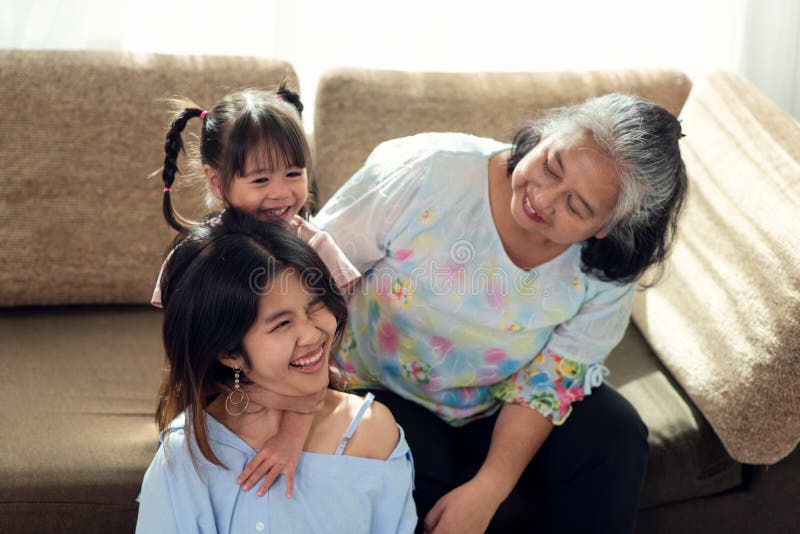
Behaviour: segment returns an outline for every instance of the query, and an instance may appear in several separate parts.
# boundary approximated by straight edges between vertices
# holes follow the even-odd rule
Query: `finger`
[[[253,473],[259,466],[264,460],[260,454],[257,454],[245,467],[237,478],[237,484],[242,485],[246,480],[250,478]]]
[[[286,498],[291,499],[293,491],[294,475],[294,469],[290,469],[292,470],[287,470],[283,473],[285,477],[286,481]]]
[[[247,491],[258,483],[261,478],[263,477],[274,467],[268,459],[262,462],[250,473],[249,477],[245,479],[242,486],[243,486],[244,491]]]
[[[444,506],[440,499],[429,512],[424,520],[424,524],[426,531],[433,532],[439,522],[444,511]]]
[[[280,474],[280,470],[272,468],[269,472],[266,477],[264,481],[259,488],[255,494],[260,497],[265,495],[271,486]]]

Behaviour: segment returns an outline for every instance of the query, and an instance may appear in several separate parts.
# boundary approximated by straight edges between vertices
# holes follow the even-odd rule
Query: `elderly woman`
[[[688,186],[678,144],[682,132],[677,119],[655,104],[630,96],[613,93],[558,111],[517,131],[512,145],[463,134],[422,134],[380,144],[362,167],[321,210],[314,222],[329,233],[365,277],[352,291],[347,329],[336,361],[353,388],[373,391],[403,426],[415,459],[415,500],[424,529],[434,532],[482,532],[490,527],[509,532],[632,532],[648,459],[647,430],[631,405],[603,381],[605,358],[622,337],[628,324],[634,287],[645,269],[664,260]]]

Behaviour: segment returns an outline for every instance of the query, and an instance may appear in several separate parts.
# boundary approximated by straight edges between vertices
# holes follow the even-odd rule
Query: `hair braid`
[[[286,86],[283,82],[276,92],[278,96],[295,107],[298,111],[298,115],[302,118],[302,114],[304,107],[301,101],[299,94],[294,92],[286,87]]]
[[[167,223],[173,228],[180,232],[186,230],[190,223],[177,213],[172,206],[170,190],[175,180],[175,175],[178,170],[177,159],[184,146],[181,134],[189,119],[200,116],[204,110],[197,108],[186,108],[174,119],[169,130],[166,135],[164,164],[162,174],[162,179],[165,187],[163,201],[163,214]]]

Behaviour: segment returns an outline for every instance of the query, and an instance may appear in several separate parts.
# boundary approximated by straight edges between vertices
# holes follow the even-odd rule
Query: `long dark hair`
[[[609,234],[604,238],[592,237],[585,241],[581,252],[582,270],[602,280],[626,283],[638,278],[652,265],[661,265],[668,255],[688,189],[688,182],[678,140],[683,137],[680,122],[666,110],[647,100],[624,94],[609,94],[587,100],[583,103],[559,109],[540,120],[529,122],[517,131],[507,169],[510,177],[519,161],[546,136],[563,132],[582,130],[591,132],[595,141],[618,170],[620,184],[618,201],[604,230]],[[660,270],[653,275],[652,282],[656,281],[661,274]]]
[[[172,204],[171,191],[178,169],[177,160],[184,147],[182,133],[190,119],[201,116],[203,120],[197,157],[194,166],[200,169],[205,163],[221,174],[223,192],[227,190],[233,177],[244,173],[248,154],[262,146],[267,147],[267,162],[272,169],[279,163],[289,166],[306,168],[311,191],[312,177],[310,147],[301,122],[303,105],[298,94],[288,89],[284,82],[274,91],[247,89],[226,95],[211,109],[205,111],[190,101],[178,99],[172,101],[177,110],[166,136],[164,165],[162,171],[164,190],[162,210],[166,221],[174,229],[182,232],[194,223],[177,213]],[[301,208],[299,215],[305,217],[309,211],[313,211],[313,195],[309,195],[308,203]]]
[[[167,362],[167,371],[159,392],[156,421],[161,431],[181,412],[188,409],[186,428],[193,431],[199,449],[210,462],[221,465],[208,444],[204,413],[209,400],[232,385],[232,371],[217,360],[220,354],[239,353],[251,364],[241,342],[256,319],[261,291],[289,268],[296,272],[308,290],[319,296],[337,320],[337,328],[329,350],[332,355],[338,350],[347,317],[346,303],[324,263],[313,249],[281,224],[258,221],[233,209],[228,209],[178,235],[171,255],[165,265],[161,282],[162,301],[164,306],[163,339]]]

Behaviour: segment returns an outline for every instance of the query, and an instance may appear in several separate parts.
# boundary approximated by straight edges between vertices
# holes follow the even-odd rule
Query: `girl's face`
[[[281,220],[289,222],[305,204],[308,193],[308,181],[306,169],[285,164],[282,157],[272,157],[273,166],[270,166],[265,147],[247,157],[244,173],[233,177],[225,192],[219,173],[208,165],[204,166],[210,189],[219,200],[259,220],[272,222]]]
[[[334,337],[337,325],[335,317],[323,303],[322,299],[314,294],[304,285],[295,271],[290,269],[283,272],[274,279],[260,298],[257,317],[243,339],[243,346],[250,359],[249,368],[240,356],[236,361],[246,377],[260,386],[278,394],[293,396],[310,395],[328,386],[328,364],[330,345]]]
[[[583,241],[593,236],[601,239],[607,235],[603,228],[608,221],[617,201],[619,180],[615,167],[602,153],[590,133],[580,131],[564,134],[556,134],[541,140],[518,164],[512,174],[511,181],[512,188],[511,213],[513,219],[521,229],[542,236],[555,243],[567,245]]]

